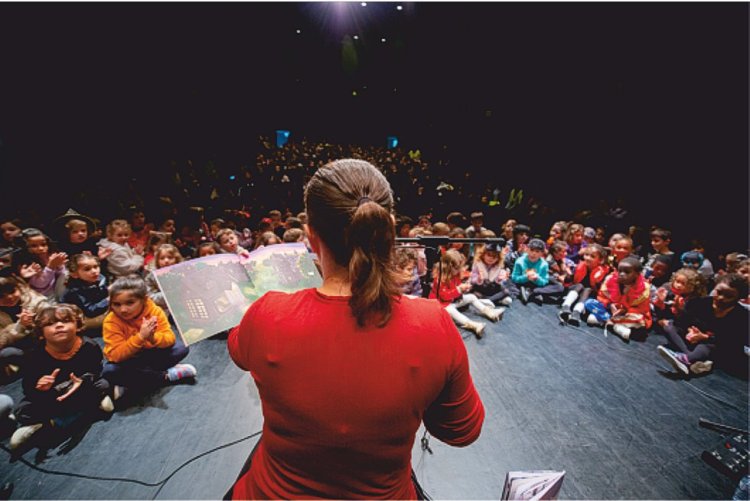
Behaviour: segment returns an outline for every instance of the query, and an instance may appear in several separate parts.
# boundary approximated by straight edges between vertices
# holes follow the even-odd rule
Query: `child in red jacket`
[[[572,279],[573,283],[569,286],[567,294],[564,299],[559,315],[560,323],[569,323],[575,326],[579,326],[581,322],[581,315],[585,310],[584,304],[591,294],[592,290],[597,291],[609,272],[606,250],[601,245],[594,243],[581,250],[582,259],[575,268]]]
[[[650,328],[652,323],[650,307],[650,289],[641,273],[643,267],[636,257],[624,257],[618,264],[617,271],[612,273],[606,278],[599,291],[596,302],[600,305],[588,303],[595,308],[603,306],[607,308],[611,314],[611,319],[606,323],[612,326],[612,331],[624,340],[629,340],[632,330],[636,329],[643,334]],[[591,326],[599,323],[594,315],[589,315],[587,321]]]

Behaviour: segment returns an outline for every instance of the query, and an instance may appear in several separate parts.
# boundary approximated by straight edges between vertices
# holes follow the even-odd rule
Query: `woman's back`
[[[437,302],[403,297],[393,302],[393,316],[384,328],[359,328],[345,296],[325,296],[313,288],[293,294],[269,293],[252,305],[239,326],[229,335],[229,353],[239,366],[251,371],[260,393],[265,421],[262,439],[249,472],[235,485],[234,498],[271,497],[275,498],[314,497],[341,498],[412,498],[416,495],[409,474],[413,439],[422,419],[433,436],[455,446],[468,445],[478,437],[485,413],[470,376],[464,343],[450,318]]]

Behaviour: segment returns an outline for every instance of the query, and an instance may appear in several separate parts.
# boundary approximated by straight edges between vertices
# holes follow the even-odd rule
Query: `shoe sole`
[[[677,360],[672,357],[666,350],[663,346],[658,346],[657,350],[662,358],[670,364],[676,370],[684,375],[689,375],[689,369],[683,364]]]

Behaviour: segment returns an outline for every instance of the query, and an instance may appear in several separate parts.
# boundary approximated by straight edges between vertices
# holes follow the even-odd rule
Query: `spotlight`
[[[364,7],[368,6],[367,5],[367,3],[365,2],[361,2],[361,6]]]
[[[359,36],[358,35],[354,35],[353,38],[354,40],[358,40],[359,38]]]
[[[301,34],[302,31],[299,29],[297,29],[296,32],[297,34]]]
[[[399,5],[395,8],[400,11],[403,10],[403,6]]]
[[[381,42],[384,43],[386,42],[386,38],[381,38]]]

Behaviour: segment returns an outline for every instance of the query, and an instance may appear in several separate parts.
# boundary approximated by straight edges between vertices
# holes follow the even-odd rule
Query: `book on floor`
[[[305,288],[318,287],[322,284],[322,279],[304,243],[288,243],[268,246],[255,250],[245,257],[234,254],[221,254],[206,256],[154,270],[155,277],[178,329],[184,341],[188,345],[237,326],[250,305],[268,291],[294,292]]]
[[[500,500],[552,500],[557,499],[564,477],[566,471],[538,470],[530,471],[512,471],[507,473],[502,495]]]

